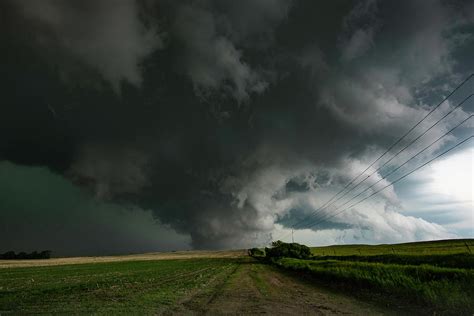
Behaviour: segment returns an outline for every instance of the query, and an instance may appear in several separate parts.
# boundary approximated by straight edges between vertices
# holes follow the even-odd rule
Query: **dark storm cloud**
[[[2,212],[0,212],[0,252],[9,249],[29,252],[40,249],[51,249],[56,256],[73,255],[97,255],[159,251],[189,248],[189,238],[176,233],[153,218],[152,213],[133,206],[96,201],[66,180],[43,167],[35,167],[17,166],[8,162],[0,162],[0,200],[2,204]]]
[[[154,25],[145,27],[139,18],[139,6],[135,0],[123,0],[118,2],[107,0],[93,1],[89,0],[78,2],[50,0],[38,2],[18,0],[11,2],[23,15],[32,28],[36,28],[35,35],[36,39],[44,49],[59,49],[73,58],[99,72],[114,88],[118,93],[122,79],[138,86],[141,82],[141,75],[140,64],[145,57],[154,50],[161,47],[162,42],[157,30]]]
[[[191,236],[193,247],[214,248],[245,246],[268,240],[277,219],[284,226],[322,204],[328,191],[364,169],[365,164],[425,113],[428,105],[419,98],[436,92],[436,100],[471,70],[457,67],[466,56],[463,49],[472,42],[472,21],[468,5],[462,2],[417,1],[387,2],[374,1],[325,3],[278,0],[240,1],[134,1],[130,0],[73,2],[48,0],[44,2],[10,1],[1,3],[1,60],[5,62],[0,82],[2,89],[0,158],[19,164],[46,166],[103,199],[118,203],[131,203],[151,211],[159,220],[181,233]],[[347,218],[340,218],[320,229],[343,229],[352,225]],[[431,231],[418,221],[406,219],[421,230]],[[390,202],[397,200],[392,190],[384,196]],[[446,130],[453,122],[440,125],[437,133]]]

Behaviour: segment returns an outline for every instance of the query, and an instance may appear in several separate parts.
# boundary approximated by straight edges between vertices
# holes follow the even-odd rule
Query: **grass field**
[[[4,311],[30,313],[38,313],[47,311],[51,313],[70,313],[74,312],[89,313],[156,313],[165,308],[171,306],[191,292],[212,286],[224,279],[237,267],[239,259],[224,259],[215,259],[162,260],[156,261],[132,261],[38,267],[12,268],[0,269],[0,313]]]
[[[389,245],[349,245],[312,248],[313,258],[309,260],[286,258],[275,261],[278,266],[288,269],[308,273],[319,280],[347,290],[364,289],[370,292],[381,293],[393,300],[393,298],[415,305],[424,306],[432,312],[452,314],[465,314],[470,315],[474,310],[474,255],[470,254],[474,246],[474,240],[470,239],[463,240],[450,240]]]
[[[362,302],[349,296],[328,291],[302,279],[287,275],[273,266],[261,263],[249,257],[238,258],[189,258],[165,260],[106,262],[30,267],[12,267],[0,269],[0,313],[25,314],[151,314],[179,315],[200,314],[283,314],[287,315],[302,314],[318,314],[329,311],[333,314],[378,314],[388,311],[372,304]],[[231,253],[209,253],[210,256],[227,256]]]
[[[454,240],[445,240],[422,242],[418,242],[395,244],[369,245],[343,245],[320,247],[312,247],[311,250],[314,255],[325,256],[348,256],[361,255],[365,256],[380,255],[385,255],[389,254],[396,255],[430,255],[469,254],[474,254],[474,239],[456,239]]]

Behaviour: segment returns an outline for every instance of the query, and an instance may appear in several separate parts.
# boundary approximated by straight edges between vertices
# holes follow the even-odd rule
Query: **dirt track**
[[[313,284],[287,274],[271,266],[253,262],[242,263],[225,281],[216,286],[214,291],[206,293],[194,293],[176,309],[170,314],[199,314],[218,315],[227,314],[250,315],[259,314],[284,315],[391,315],[391,312],[347,296],[334,293],[318,287]]]

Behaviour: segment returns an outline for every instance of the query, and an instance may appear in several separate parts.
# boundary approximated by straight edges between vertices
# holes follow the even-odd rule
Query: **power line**
[[[474,138],[474,135],[472,135],[467,138],[445,151],[426,162],[413,170],[402,176],[393,181],[377,191],[359,201],[340,211],[331,215],[330,217],[323,219],[307,227],[313,227],[331,218],[332,218],[353,207],[376,195],[390,186],[392,186],[398,182],[402,180],[416,171],[420,169],[454,149],[473,138]]]
[[[473,115],[470,115],[462,121],[445,133],[432,142],[402,164],[384,176],[382,177],[377,181],[344,203],[340,205],[336,208],[336,211],[343,207],[372,188],[379,183],[388,177],[393,174],[415,158],[432,146],[438,142],[473,117]],[[325,214],[319,218],[324,218]]]
[[[440,102],[432,109],[419,121],[406,132],[396,141],[383,153],[375,160],[363,171],[355,177],[348,183],[339,191],[334,195],[326,202],[312,213],[303,219],[299,221],[292,226],[293,228],[297,228],[300,224],[304,222],[309,218],[316,215],[330,203],[334,200],[337,196],[343,192],[351,185],[362,175],[381,159],[389,152],[417,127],[429,116],[437,109],[457,91],[469,81],[474,75],[474,73],[472,73],[462,82],[453,90]],[[440,121],[450,114],[472,96],[472,93],[458,105],[437,122],[433,125],[436,125]],[[370,175],[367,178],[360,182],[354,187],[343,195],[344,196],[351,191],[361,183],[367,179]],[[337,202],[341,197],[334,202]],[[430,129],[435,126],[431,126]],[[426,130],[424,134],[426,134]]]
[[[462,101],[434,123],[422,133],[415,138],[402,148],[395,154],[389,159],[385,162],[379,167],[368,175],[354,186],[347,191],[331,203],[324,208],[326,208],[332,205],[340,200],[348,194],[354,190],[373,175],[379,171],[395,158],[401,153],[416,142],[425,135],[440,122],[459,108],[467,101],[474,96],[474,94],[470,94],[469,96],[462,100]],[[309,217],[318,216],[322,213],[320,211],[318,215],[316,212]],[[321,209],[322,212],[325,209]]]

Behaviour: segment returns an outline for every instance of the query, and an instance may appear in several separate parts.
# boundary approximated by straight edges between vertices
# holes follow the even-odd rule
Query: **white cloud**
[[[393,243],[454,238],[458,236],[450,232],[440,225],[429,222],[420,218],[403,215],[395,211],[385,210],[383,203],[375,202],[357,208],[341,214],[333,219],[339,222],[351,224],[352,228],[340,229],[333,228],[327,229],[307,229],[295,230],[294,234],[295,242],[313,246],[322,246],[334,244],[348,244],[361,243],[366,244]],[[277,224],[273,234],[274,238],[284,237],[284,241],[291,241],[291,230]]]
[[[389,187],[379,195],[348,209],[348,207],[359,201],[372,192],[373,190],[347,204],[345,203],[380,177],[375,177],[356,190],[340,199],[336,198],[330,206],[318,211],[321,206],[338,192],[349,180],[362,171],[365,166],[357,161],[348,161],[349,167],[342,169],[323,169],[334,180],[328,182],[324,177],[320,178],[315,170],[323,171],[322,167],[301,166],[297,168],[277,166],[268,167],[246,177],[238,179],[234,178],[228,180],[222,190],[234,192],[235,202],[239,207],[250,206],[257,211],[257,220],[253,225],[258,225],[257,229],[262,232],[272,233],[273,238],[290,238],[289,229],[283,227],[279,224],[274,224],[275,220],[289,214],[291,210],[297,209],[306,214],[303,218],[306,224],[316,224],[311,231],[298,226],[297,236],[303,242],[314,245],[337,243],[347,243],[362,242],[371,243],[394,242],[448,238],[456,236],[440,225],[432,223],[421,218],[401,214],[399,199],[393,188]],[[296,178],[310,182],[306,190],[294,192],[286,190],[286,184]],[[382,187],[389,183],[384,180],[375,189]]]
[[[470,237],[474,236],[474,180],[473,163],[474,151],[472,146],[466,149],[462,149],[442,160],[436,161],[422,169],[417,173],[417,177],[412,182],[408,181],[405,187],[401,187],[397,189],[403,198],[403,207],[406,213],[427,218],[463,236]]]

